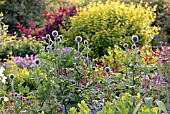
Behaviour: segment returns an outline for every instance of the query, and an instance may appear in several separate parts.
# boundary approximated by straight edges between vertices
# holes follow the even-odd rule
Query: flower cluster
[[[26,57],[22,57],[18,56],[17,57],[13,57],[12,60],[14,60],[18,67],[25,68],[31,68],[31,69],[35,67],[37,63],[38,59],[39,60],[36,56],[32,55],[29,57],[27,54]]]
[[[5,85],[7,77],[5,77],[3,73],[5,70],[3,67],[0,67],[0,79]]]
[[[142,77],[142,86],[144,90],[146,90],[150,89],[151,85],[153,87],[158,87],[163,86],[167,84],[168,83],[164,81],[164,78],[160,78],[158,73],[157,72],[151,75],[153,76],[150,78],[149,77],[147,74],[143,79]]]

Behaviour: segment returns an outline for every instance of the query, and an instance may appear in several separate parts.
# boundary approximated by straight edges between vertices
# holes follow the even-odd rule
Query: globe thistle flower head
[[[43,49],[40,49],[39,52],[43,52]]]
[[[134,44],[130,47],[134,50],[136,49],[136,45]]]
[[[132,35],[132,42],[134,42],[134,43],[138,42],[138,38],[139,40],[138,36],[134,35],[133,37]]]
[[[97,69],[94,67],[91,69],[94,71]]]
[[[52,34],[54,37],[58,36],[58,31],[54,30],[53,32],[52,30]]]
[[[109,73],[111,71],[109,67],[106,67],[105,70],[106,73]]]
[[[138,55],[141,55],[141,51],[139,49],[137,52]]]
[[[84,42],[84,45],[88,45],[88,41],[86,39]]]
[[[75,39],[76,42],[81,42],[82,41],[82,37],[81,36],[77,36]]]
[[[61,42],[61,38],[59,37],[57,37],[57,42]]]
[[[48,52],[50,50],[50,46],[47,46],[46,49]]]
[[[48,33],[46,36],[46,39],[50,39],[50,35]]]
[[[0,100],[3,101],[4,101],[4,97],[1,97]]]
[[[37,59],[34,61],[36,65],[39,65],[40,64],[40,60],[38,59]]]
[[[12,81],[14,78],[14,74],[10,74],[9,77]]]
[[[61,36],[60,34],[59,37],[62,41],[63,37],[62,34]]]
[[[123,46],[125,49],[128,48],[128,44],[126,42]]]

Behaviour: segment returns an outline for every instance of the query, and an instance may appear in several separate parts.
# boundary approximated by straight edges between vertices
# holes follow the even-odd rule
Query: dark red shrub
[[[24,33],[27,38],[29,36],[27,35],[36,36],[36,39],[43,40],[43,36],[44,37],[47,35],[45,34],[50,34],[52,36],[51,34],[53,30],[57,30],[59,33],[59,26],[65,27],[65,24],[68,18],[68,17],[72,16],[77,13],[76,8],[76,6],[75,6],[68,8],[64,8],[60,7],[58,12],[49,13],[45,10],[42,11],[43,14],[47,20],[46,24],[41,28],[36,28],[37,24],[37,23],[32,20],[30,20],[29,24],[29,28],[24,27],[20,22],[18,22],[16,23],[19,30],[23,35]]]

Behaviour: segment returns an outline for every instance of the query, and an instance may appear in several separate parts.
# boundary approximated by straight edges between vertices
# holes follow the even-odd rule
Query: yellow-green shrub
[[[96,2],[91,3],[86,7],[85,8],[81,8],[77,15],[70,18],[71,27],[67,30],[63,30],[63,34],[65,38],[70,40],[66,43],[69,45],[75,46],[77,42],[74,42],[74,38],[79,35],[83,37],[83,39],[87,39],[89,42],[90,48],[92,48],[92,53],[89,55],[98,56],[99,48],[103,49],[105,54],[108,46],[113,47],[115,43],[116,44],[123,45],[125,42],[130,44],[132,35],[137,35],[139,38],[139,45],[145,45],[149,43],[158,33],[159,28],[150,26],[156,17],[154,11],[157,7],[149,7],[147,3],[144,8],[141,3],[137,5],[133,3],[129,4],[122,3],[118,1],[112,1],[108,0],[105,4],[101,2],[94,3]]]

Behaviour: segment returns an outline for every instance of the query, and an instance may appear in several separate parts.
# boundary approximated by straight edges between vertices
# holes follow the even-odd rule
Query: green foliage
[[[139,92],[137,96],[131,96],[130,94],[126,93],[121,97],[120,101],[119,99],[113,99],[112,102],[106,102],[105,106],[102,107],[102,110],[97,112],[97,114],[142,114],[146,113],[153,114],[159,114],[161,109],[166,114],[167,114],[166,109],[165,111],[165,106],[161,101],[157,101],[155,102],[159,102],[158,107],[154,106],[153,103],[153,98],[149,97],[144,99],[146,103],[142,103],[141,98]],[[82,100],[80,105],[79,103],[78,105],[80,109],[80,112],[77,112],[77,109],[73,107],[74,108],[70,108],[69,114],[88,114],[90,113],[88,108],[87,107],[86,103],[83,101]],[[161,106],[159,105],[162,104]]]
[[[148,4],[145,4],[145,6],[142,6],[142,3],[136,5],[132,3],[131,4],[127,4],[116,1],[107,1],[105,4],[100,2],[95,3],[90,3],[87,7],[80,9],[80,10],[77,15],[70,18],[71,27],[67,30],[63,30],[63,36],[67,39],[69,39],[68,43],[67,43],[70,47],[70,45],[75,46],[75,43],[71,41],[77,36],[81,36],[89,41],[89,45],[92,50],[92,51],[89,56],[97,57],[99,53],[99,52],[103,51],[105,54],[108,46],[113,47],[115,43],[121,46],[125,43],[130,43],[131,45],[131,39],[132,35],[137,35],[139,38],[139,45],[147,45],[158,33],[159,28],[150,26],[153,22],[156,17],[155,13],[152,12],[155,10],[156,6],[153,8],[148,6]]]
[[[165,42],[165,45],[169,45],[170,43],[170,28],[169,30],[170,26],[170,11],[169,13],[170,7],[170,1],[168,0],[143,0],[144,3],[148,2],[150,7],[151,6],[157,5],[157,7],[155,11],[156,15],[156,19],[155,20],[152,24],[152,26],[157,26],[161,27],[160,33],[159,34],[159,38],[158,40],[154,40],[152,41],[152,45],[156,45],[158,44],[160,40]],[[120,0],[123,2],[129,3],[131,2],[138,3],[141,1],[139,0]]]
[[[157,8],[155,12],[157,16],[157,17],[153,24],[154,25],[161,27],[160,33],[159,35],[159,39],[156,43],[156,41],[154,42],[153,40],[153,45],[156,45],[159,41],[163,41],[166,43],[163,45],[170,45],[170,11],[169,13],[170,9],[170,1],[168,0],[156,0],[154,1],[153,1],[149,4],[153,6],[153,5],[157,4],[158,7]]]
[[[41,43],[37,41],[34,41],[33,38],[30,38],[28,41],[25,37],[19,38],[17,38],[15,34],[15,36],[8,36],[10,35],[6,36],[4,41],[2,42],[1,43],[0,48],[1,46],[0,55],[1,61],[6,61],[6,59],[10,59],[13,56],[18,56],[25,57],[26,54],[31,55],[35,55],[39,53],[40,49],[44,48],[43,47]],[[0,40],[2,40],[1,38]]]
[[[26,26],[28,26],[29,20],[32,19],[36,21],[39,21],[41,24],[43,21],[43,17],[42,10],[45,10],[45,5],[44,0],[33,0],[35,1],[29,0],[2,0],[2,3],[0,3],[0,11],[2,11],[4,15],[4,19],[3,22],[8,25],[9,25],[9,32],[12,33],[16,31],[17,31],[16,26],[16,22],[20,22]]]
[[[2,22],[3,18],[3,13],[1,11],[0,16],[0,42],[2,42],[5,38],[6,34],[7,36],[8,25],[6,25]]]

